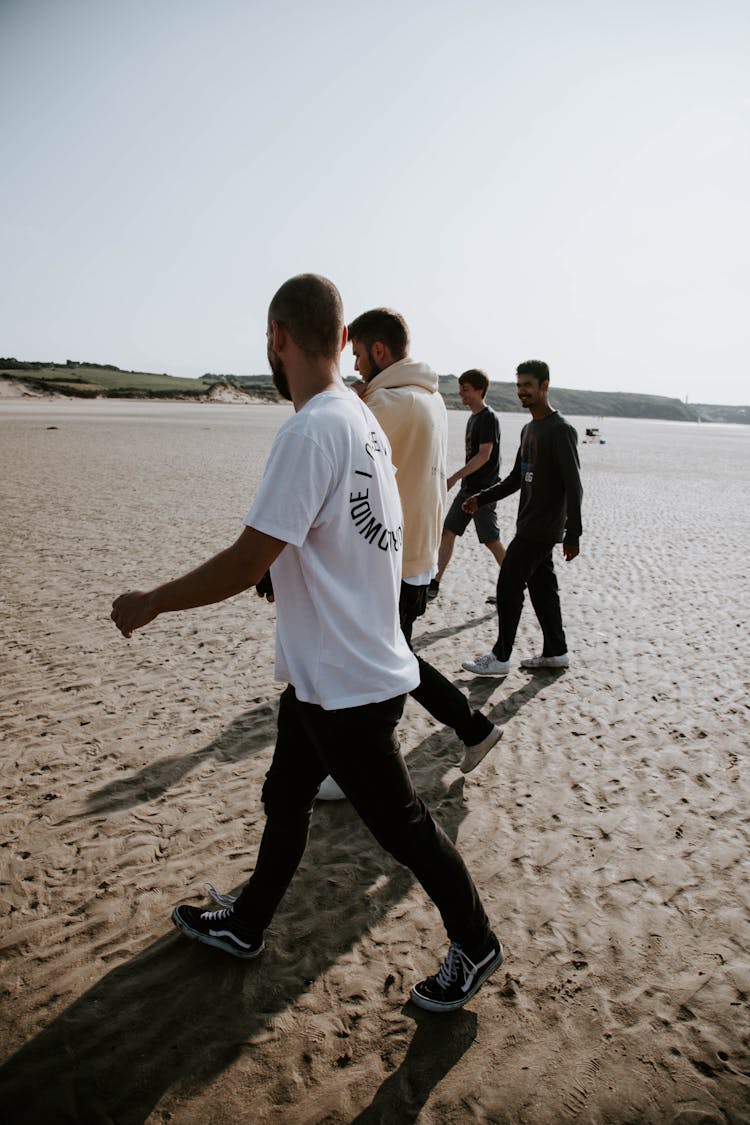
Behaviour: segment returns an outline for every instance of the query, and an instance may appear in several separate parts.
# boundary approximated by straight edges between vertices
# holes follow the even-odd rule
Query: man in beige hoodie
[[[402,575],[399,609],[401,628],[410,647],[414,621],[426,611],[428,586],[435,573],[446,501],[447,415],[436,374],[429,366],[408,357],[410,338],[405,319],[392,309],[378,308],[361,314],[347,328],[361,382],[355,388],[379,422],[389,440],[404,517]],[[436,720],[453,729],[466,747],[460,769],[467,773],[478,765],[502,734],[481,712],[472,710],[465,695],[419,655],[420,685],[410,693]],[[325,799],[335,795],[325,782],[319,795]]]

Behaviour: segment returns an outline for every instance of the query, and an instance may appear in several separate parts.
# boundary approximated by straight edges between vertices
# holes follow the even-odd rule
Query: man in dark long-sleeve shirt
[[[562,542],[565,561],[570,561],[579,554],[582,488],[580,478],[576,430],[548,404],[549,370],[545,362],[530,359],[517,367],[517,391],[520,402],[529,409],[532,420],[523,428],[520,445],[512,471],[503,481],[465,500],[464,509],[469,512],[520,491],[516,535],[509,546],[499,574],[497,592],[499,626],[498,639],[491,652],[461,665],[468,671],[485,676],[506,676],[510,668],[510,658],[522,609],[526,587],[543,634],[543,653],[520,661],[523,668],[566,668],[569,662],[552,554],[555,543]]]

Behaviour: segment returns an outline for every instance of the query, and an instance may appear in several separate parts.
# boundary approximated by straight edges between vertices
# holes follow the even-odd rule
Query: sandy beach
[[[177,901],[206,902],[204,884],[236,890],[251,871],[263,824],[259,793],[271,757],[279,686],[273,679],[274,610],[250,592],[222,605],[162,618],[127,643],[108,619],[114,595],[180,574],[236,538],[286,407],[2,399],[0,403],[2,699],[0,1118],[10,1124],[345,1125],[354,1124],[750,1123],[750,826],[748,646],[750,427],[598,419],[607,444],[580,446],[584,495],[582,557],[557,567],[572,667],[563,673],[528,673],[517,659],[539,650],[535,618],[527,606],[507,680],[476,679],[461,670],[461,660],[487,651],[495,640],[494,563],[470,530],[457,547],[440,594],[415,629],[416,647],[504,728],[502,741],[475,773],[460,774],[461,745],[410,699],[401,728],[402,747],[419,791],[459,844],[506,950],[506,962],[463,1011],[446,1017],[421,1012],[407,1001],[411,983],[436,969],[447,945],[437,913],[408,873],[378,849],[347,804],[320,805],[302,866],[266,936],[266,953],[247,964],[186,940],[169,923]],[[503,471],[510,469],[524,415],[501,415]],[[462,464],[465,413],[450,414],[451,467]],[[499,507],[504,539],[513,533],[515,498]]]

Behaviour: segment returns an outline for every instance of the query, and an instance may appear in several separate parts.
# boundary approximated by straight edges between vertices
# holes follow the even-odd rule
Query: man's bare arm
[[[245,527],[235,543],[199,566],[181,577],[163,584],[150,591],[130,591],[117,598],[113,603],[111,618],[124,636],[129,638],[136,629],[142,628],[162,613],[180,611],[225,600],[257,584],[286,545],[284,541],[269,536],[251,527]]]
[[[493,442],[480,444],[478,451],[460,470],[458,470],[447,479],[447,487],[449,491],[457,481],[466,477],[480,469],[490,459],[494,445]]]

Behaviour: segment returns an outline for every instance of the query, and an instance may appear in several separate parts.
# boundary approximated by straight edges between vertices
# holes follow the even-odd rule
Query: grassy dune
[[[95,364],[65,365],[50,363],[24,363],[12,360],[2,360],[0,364],[0,374],[6,377],[19,379],[38,389],[82,397],[194,397],[205,396],[217,379],[209,381],[174,377],[164,374],[124,371],[108,366],[100,366]]]

